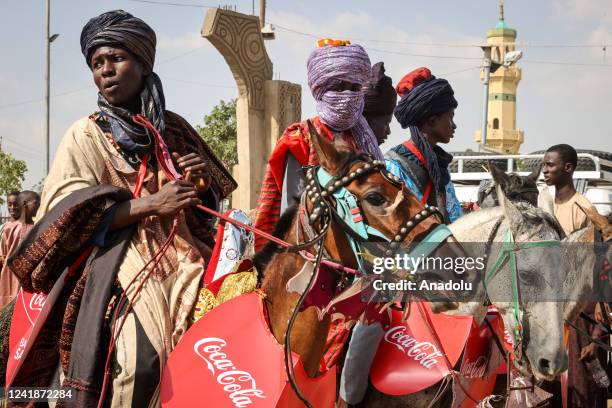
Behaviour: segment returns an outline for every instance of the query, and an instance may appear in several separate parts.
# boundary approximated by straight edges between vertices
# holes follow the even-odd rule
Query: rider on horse
[[[456,127],[453,118],[457,102],[450,84],[444,79],[435,78],[427,68],[419,68],[409,73],[401,79],[395,89],[401,98],[394,112],[403,128],[410,127],[411,139],[391,149],[385,156],[387,169],[402,180],[407,187],[425,204],[439,207],[447,224],[462,216],[460,205],[456,197],[447,167],[452,160],[452,156],[439,147],[437,143],[448,143],[452,137]],[[363,399],[368,385],[368,372],[383,333],[382,328],[375,324],[368,326],[358,323],[354,328],[346,358],[340,386],[340,396],[346,403],[357,404]]]
[[[201,203],[213,208],[236,187],[235,181],[191,126],[179,115],[166,110],[161,80],[153,71],[156,41],[155,33],[145,22],[120,9],[93,18],[84,27],[81,36],[81,48],[98,90],[98,112],[74,122],[64,136],[45,182],[38,222],[8,263],[26,291],[48,293],[54,288],[59,290],[59,297],[47,299],[49,314],[12,382],[12,386],[61,387],[73,389],[73,406],[94,406],[105,399],[113,407],[158,406],[160,376],[170,353],[189,326],[213,239],[213,220],[195,212],[192,206]],[[68,265],[71,273],[59,277]]]
[[[374,134],[363,115],[364,99],[362,88],[371,76],[371,66],[369,57],[362,47],[345,41],[327,39],[319,41],[319,47],[311,53],[307,65],[309,86],[316,101],[317,116],[310,120],[317,131],[329,140],[353,150],[359,150],[381,160],[383,157]],[[297,203],[301,194],[305,188],[305,174],[301,166],[317,164],[315,153],[311,146],[307,122],[303,121],[289,126],[278,141],[270,157],[262,186],[255,223],[257,228],[266,232],[271,232],[285,209]],[[256,249],[261,248],[267,241],[256,237]]]

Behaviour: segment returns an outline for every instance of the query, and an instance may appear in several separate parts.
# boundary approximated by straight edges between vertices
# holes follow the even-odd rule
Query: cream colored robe
[[[177,233],[158,268],[153,273],[134,302],[133,309],[142,325],[150,342],[158,353],[161,373],[170,353],[187,329],[190,315],[195,304],[204,269],[204,256],[208,248],[189,232],[183,214],[179,213]],[[108,135],[104,134],[92,118],[86,117],[74,123],[65,134],[58,148],[52,167],[46,179],[38,217],[42,217],[62,199],[71,193],[82,188],[105,184],[128,188],[133,191],[137,173],[123,158]],[[167,238],[173,218],[162,219],[152,216],[140,221],[118,272],[118,278],[124,290]],[[124,401],[129,401],[133,390],[135,353],[134,328],[133,316],[129,316],[118,340],[114,373],[121,372],[113,380],[112,407],[121,407]],[[160,169],[156,174],[149,168],[142,191],[142,196],[153,194],[167,181]],[[133,298],[133,294],[145,273],[127,291],[128,298]],[[159,406],[159,387],[150,406]]]

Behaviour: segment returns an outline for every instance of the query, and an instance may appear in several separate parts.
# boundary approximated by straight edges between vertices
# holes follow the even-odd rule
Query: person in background
[[[554,186],[554,199],[548,190],[540,196],[539,206],[553,209],[554,215],[564,231],[568,235],[589,225],[590,221],[584,210],[594,207],[582,194],[576,191],[573,180],[573,175],[577,165],[577,152],[573,147],[567,144],[559,144],[550,147],[545,153],[542,170],[547,186]],[[568,373],[568,406],[575,408],[581,407],[598,408],[607,406],[607,388],[605,383],[609,381],[602,366],[606,366],[606,353],[584,336],[572,329],[569,336],[568,347],[569,364]],[[591,338],[599,338],[606,342],[605,334],[600,327],[593,325],[578,317],[573,323],[590,334]],[[594,318],[596,303],[588,303],[582,311]]]
[[[421,67],[405,75],[396,86],[396,91],[401,98],[394,112],[396,118],[404,129],[410,129],[410,139],[388,151],[385,156],[388,170],[400,178],[422,203],[437,207],[442,211],[447,224],[453,222],[463,214],[453,186],[448,168],[452,160],[453,156],[440,147],[440,144],[447,144],[454,136],[456,125],[453,119],[455,110],[458,105],[452,87],[446,80],[433,76],[428,68]]]
[[[443,211],[446,223],[452,222],[462,214],[460,205],[455,195],[448,170],[452,156],[439,147],[437,143],[448,143],[453,136],[456,127],[453,121],[454,110],[457,106],[453,90],[446,80],[435,78],[427,68],[420,68],[406,75],[396,86],[396,91],[402,98],[393,112],[403,128],[410,128],[411,139],[391,149],[385,156],[388,170],[400,178],[406,185],[423,203],[436,206]],[[376,324],[365,325],[359,322],[355,325],[347,351],[339,387],[339,408],[359,404],[364,398],[368,385],[368,373],[384,333],[380,325]]]
[[[30,230],[34,224],[33,219],[37,212],[40,205],[40,196],[36,193],[32,191],[24,191],[18,194],[17,201],[12,207],[18,209],[16,212],[14,209],[12,215],[19,214],[19,218],[15,221],[9,222],[0,235],[0,258],[1,262],[0,273],[0,309],[7,305],[16,296],[20,286],[19,280],[11,271],[4,267],[4,260],[8,258]]]
[[[0,225],[0,236],[2,231],[7,224],[14,222],[18,220],[20,215],[20,210],[17,201],[19,193],[18,191],[13,191],[6,195],[8,196],[6,202],[9,216],[9,220],[4,223]],[[1,269],[1,262],[0,267]]]
[[[551,147],[547,150],[544,157],[542,170],[547,186],[554,186],[554,198],[553,205],[554,215],[567,235],[588,225],[589,220],[583,209],[594,207],[582,194],[576,191],[573,181],[573,174],[576,169],[577,163],[577,152],[572,146],[565,144],[559,144]]]
[[[392,84],[392,79],[385,74],[384,62],[378,62],[372,66],[372,70],[370,78],[366,83],[363,88],[365,102],[364,106],[363,115],[375,135],[379,145],[385,142],[390,133],[390,123],[393,117],[393,112],[396,106],[397,100],[397,94]]]

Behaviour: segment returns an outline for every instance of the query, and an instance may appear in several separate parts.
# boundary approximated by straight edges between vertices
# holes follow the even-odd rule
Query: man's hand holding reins
[[[207,166],[203,158],[196,153],[190,153],[181,157],[178,153],[174,152],[172,156],[174,160],[185,177],[185,179],[194,183],[198,193],[204,193],[210,186],[212,178],[206,167]]]

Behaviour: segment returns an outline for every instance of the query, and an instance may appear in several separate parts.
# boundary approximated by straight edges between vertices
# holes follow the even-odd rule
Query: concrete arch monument
[[[272,80],[273,66],[268,56],[260,29],[259,17],[222,9],[211,9],[207,12],[201,33],[203,37],[208,39],[223,56],[235,78],[239,93],[236,110],[237,120],[238,152],[238,164],[234,170],[234,176],[238,183],[238,188],[232,197],[232,207],[248,210],[256,207],[268,157],[277,140],[288,125],[301,119],[301,86],[286,81]]]

